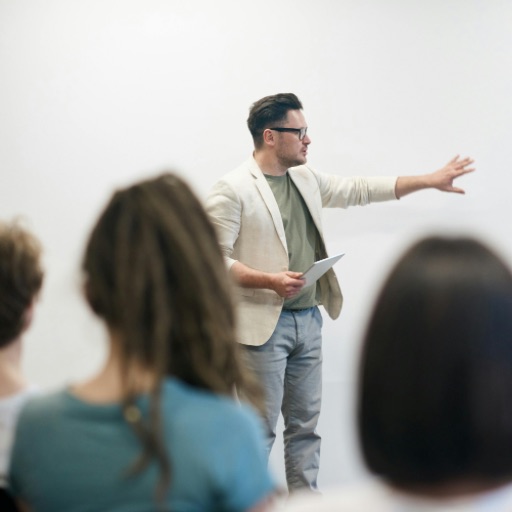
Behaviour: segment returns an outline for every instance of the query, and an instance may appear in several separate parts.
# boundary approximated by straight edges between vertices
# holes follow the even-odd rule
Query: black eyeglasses
[[[272,127],[271,130],[274,130],[280,132],[288,132],[297,133],[299,140],[303,140],[307,133],[307,127],[299,128],[278,127]]]

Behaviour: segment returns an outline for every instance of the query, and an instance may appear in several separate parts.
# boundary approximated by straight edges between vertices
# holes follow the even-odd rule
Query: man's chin
[[[294,166],[298,166],[303,165],[307,163],[307,157],[305,154],[303,157],[299,158],[297,158],[296,163],[295,161]]]
[[[291,160],[291,159],[285,162],[284,162],[287,168],[291,168],[306,164],[307,160],[306,156],[300,158],[298,157],[293,160]]]

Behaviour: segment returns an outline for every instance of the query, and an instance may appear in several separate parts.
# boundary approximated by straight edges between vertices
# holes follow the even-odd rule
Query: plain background
[[[47,276],[35,322],[26,339],[25,366],[30,378],[48,390],[91,375],[100,365],[105,352],[104,333],[81,299],[79,266],[84,243],[92,224],[114,188],[170,168],[180,172],[203,199],[216,180],[250,156],[253,145],[245,123],[250,104],[264,95],[294,91],[303,102],[311,140],[309,164],[320,171],[343,175],[403,175],[436,171],[457,153],[474,157],[478,171],[458,181],[468,194],[462,196],[427,190],[395,202],[341,211],[324,211],[325,233],[330,253],[345,252],[346,256],[335,265],[346,299],[341,317],[333,323],[324,313],[324,405],[319,429],[323,439],[320,485],[326,487],[365,478],[354,431],[353,410],[358,352],[365,323],[382,280],[400,251],[425,233],[470,234],[484,238],[508,259],[512,257],[511,213],[512,53],[512,2],[505,0],[259,0],[167,0],[0,0],[0,219],[22,216],[44,243]],[[278,443],[270,461],[277,477],[283,483],[282,444]]]

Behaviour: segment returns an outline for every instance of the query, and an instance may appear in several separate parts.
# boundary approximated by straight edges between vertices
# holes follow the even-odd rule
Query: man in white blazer
[[[248,366],[258,375],[265,392],[266,406],[267,449],[269,454],[275,439],[278,416],[282,410],[285,426],[284,437],[287,484],[290,491],[302,488],[316,490],[321,438],[316,432],[321,400],[321,334],[322,318],[317,306],[322,305],[333,320],[340,315],[343,298],[335,273],[332,268],[312,286],[304,287],[303,272],[314,262],[327,256],[323,236],[321,218],[322,208],[337,207],[341,208],[397,199],[409,193],[427,188],[459,193],[464,191],[453,186],[454,179],[471,171],[472,159],[456,157],[440,170],[427,175],[404,177],[360,177],[350,178],[319,173],[306,165],[308,148],[310,142],[300,100],[292,93],[264,97],[251,106],[248,123],[255,145],[253,156],[239,167],[222,178],[213,188],[206,201],[206,208],[217,230],[219,241],[231,273],[238,285],[237,298],[239,340],[243,345]]]

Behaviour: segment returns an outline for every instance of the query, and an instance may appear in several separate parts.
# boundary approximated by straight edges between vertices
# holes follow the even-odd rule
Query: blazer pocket
[[[255,305],[276,306],[274,305],[282,306],[284,299],[275,292],[271,290],[265,289],[242,288],[238,288],[236,295],[239,301],[241,301],[248,305],[257,306]]]
[[[237,290],[238,294],[243,296],[250,297],[254,296],[256,291],[256,289],[254,288],[249,288],[239,287]]]

